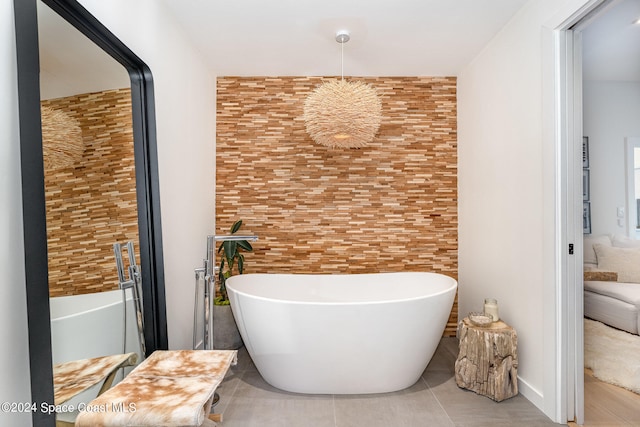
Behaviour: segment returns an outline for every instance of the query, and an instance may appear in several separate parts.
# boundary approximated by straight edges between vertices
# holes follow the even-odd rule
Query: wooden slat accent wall
[[[220,77],[217,82],[216,232],[225,233],[236,219],[244,219],[242,231],[256,233],[261,237],[255,245],[256,253],[247,255],[247,272],[340,273],[415,271],[441,272],[457,279],[458,222],[457,217],[457,116],[456,77],[360,78],[375,87],[382,99],[383,119],[378,135],[367,148],[346,150],[332,149],[315,144],[307,134],[302,117],[304,99],[324,78],[317,77]],[[452,312],[445,334],[456,335],[457,303]]]
[[[45,189],[48,243],[50,296],[58,296],[90,293],[116,289],[118,283],[112,245],[117,242],[133,240],[138,250],[138,231],[130,89],[126,88],[44,101],[41,104],[64,111],[79,121],[86,147],[81,161],[75,167],[45,171]]]

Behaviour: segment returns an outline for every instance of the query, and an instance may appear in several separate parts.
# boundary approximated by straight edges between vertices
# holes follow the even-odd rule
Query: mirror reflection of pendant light
[[[63,111],[54,109],[47,106],[41,106],[43,157],[45,170],[52,170],[66,168],[76,166],[81,159],[85,148],[80,125],[78,121]]]
[[[357,148],[362,147],[373,140],[380,126],[382,105],[375,89],[368,84],[357,81],[344,81],[344,45],[350,38],[348,31],[341,31],[336,34],[336,41],[341,44],[341,80],[333,80],[323,83],[310,94],[305,101],[303,117],[307,131],[314,141],[322,145],[339,148]]]

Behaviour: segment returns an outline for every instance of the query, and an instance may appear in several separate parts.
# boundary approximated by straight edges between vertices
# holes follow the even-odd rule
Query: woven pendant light
[[[344,75],[342,71],[342,79],[325,82],[314,90],[305,100],[303,117],[307,131],[314,141],[322,145],[338,148],[360,148],[373,140],[380,126],[382,105],[375,89],[366,83],[355,81],[350,82],[344,80]],[[336,36],[336,40],[343,45],[349,40],[349,33],[340,31]]]
[[[74,166],[79,162],[82,157],[84,150],[84,143],[82,137],[82,132],[78,121],[64,112],[45,106],[41,106],[42,126],[43,158],[45,170],[50,170],[66,168]]]

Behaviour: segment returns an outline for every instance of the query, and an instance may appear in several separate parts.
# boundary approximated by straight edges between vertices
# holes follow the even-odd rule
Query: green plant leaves
[[[252,245],[246,240],[241,240],[236,242],[241,248],[249,252],[253,251]]]
[[[238,254],[238,268],[239,274],[243,274],[244,261],[244,257],[242,254]]]
[[[243,250],[249,252],[253,251],[252,245],[246,240],[240,240],[238,241],[225,241],[221,242],[217,252],[222,253],[218,277],[220,285],[220,295],[214,299],[214,304],[219,305],[228,304],[228,296],[226,290],[226,280],[233,275],[233,270],[237,267],[238,274],[243,274],[245,257],[240,251]],[[230,230],[231,234],[236,233],[242,225],[242,220],[237,220],[232,226]]]
[[[237,221],[236,222],[235,221],[230,230],[231,234],[233,234],[239,230],[242,224],[242,220],[239,220]]]
[[[224,248],[224,253],[228,263],[230,267],[233,265],[233,261],[234,259],[237,255],[238,251],[237,246],[238,246],[236,241],[224,241],[226,242],[222,242],[222,244]]]
[[[228,299],[224,299],[224,296],[222,295],[218,295],[214,300],[214,304],[217,305],[230,305],[230,301]]]

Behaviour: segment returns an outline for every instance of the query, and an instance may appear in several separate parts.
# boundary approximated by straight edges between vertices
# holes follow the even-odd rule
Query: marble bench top
[[[231,365],[237,362],[237,350],[179,350],[177,351],[156,351],[131,372],[125,379],[88,404],[76,419],[76,427],[139,426],[200,426],[205,423],[210,410],[215,390],[222,380]]]
[[[71,361],[53,365],[54,401],[55,405],[60,405],[82,392],[104,380],[110,375],[122,367],[127,366],[133,366],[137,360],[137,355],[134,353],[128,353]]]

